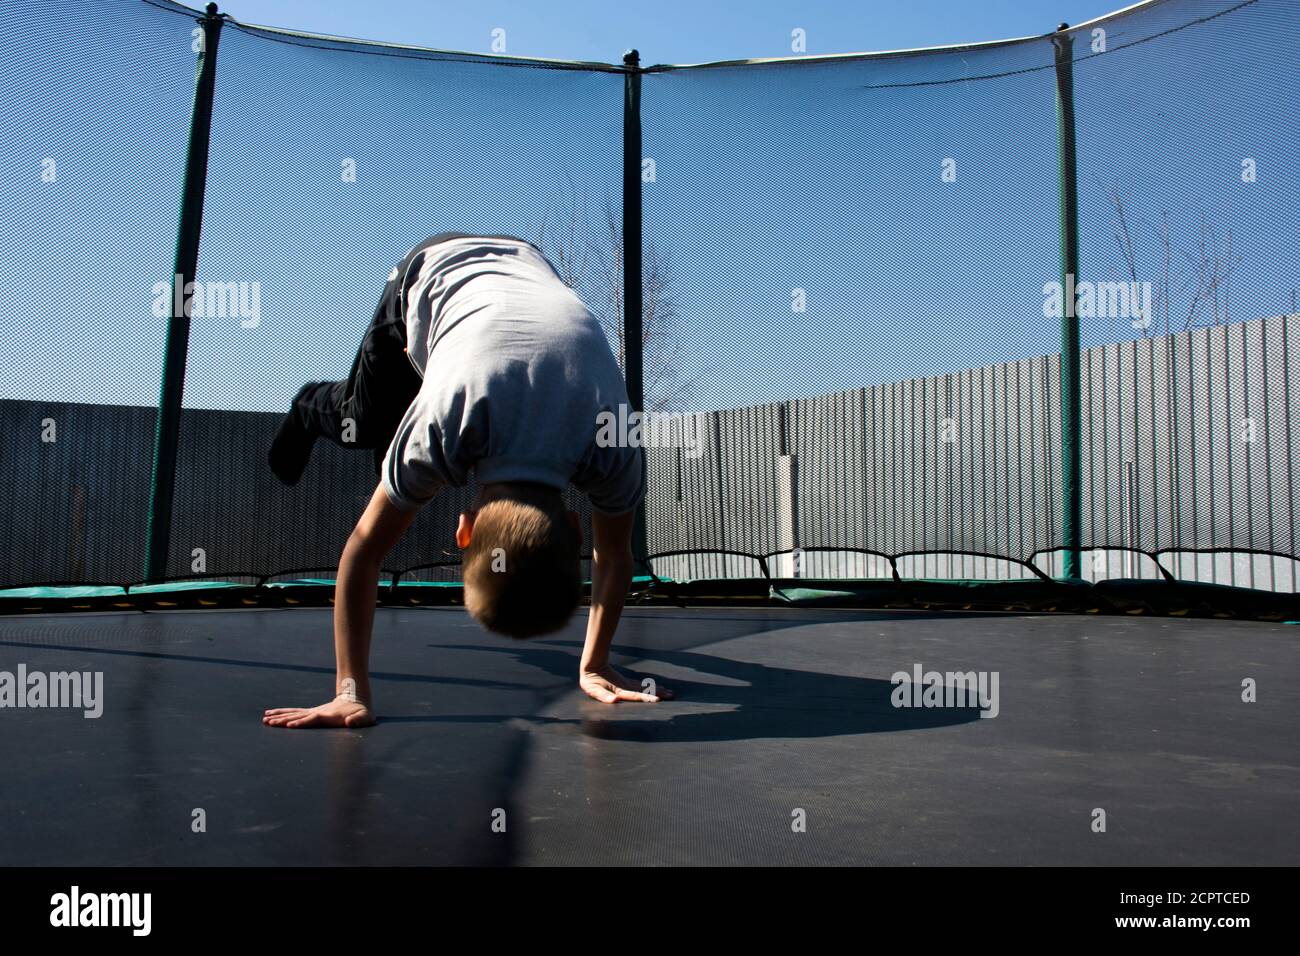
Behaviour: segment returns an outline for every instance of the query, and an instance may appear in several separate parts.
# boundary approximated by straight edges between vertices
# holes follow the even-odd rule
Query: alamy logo
[[[1067,315],[1082,318],[1128,318],[1135,329],[1146,329],[1151,325],[1153,313],[1153,296],[1151,282],[1077,282],[1074,274],[1067,274],[1065,286],[1056,281],[1046,282],[1043,287],[1044,298],[1043,313],[1045,318],[1060,319]]]
[[[243,328],[251,329],[260,326],[261,310],[261,282],[184,282],[184,276],[176,275],[173,282],[159,281],[152,286],[151,293],[153,297],[152,314],[158,318],[189,316],[196,318],[238,318]]]
[[[82,893],[77,885],[73,885],[68,893],[55,893],[50,900],[51,905],[50,924],[54,927],[65,928],[88,927],[130,927],[134,936],[148,936],[151,930],[151,893]]]
[[[703,454],[703,445],[695,416],[679,412],[633,412],[627,405],[619,404],[617,411],[607,410],[599,412],[596,419],[597,431],[596,442],[599,447],[606,448],[612,447],[683,448],[686,458],[697,459]]]
[[[15,672],[0,670],[0,708],[27,709],[56,708],[83,709],[83,718],[98,719],[103,713],[103,672],[56,672],[28,671],[26,664],[19,664]]]
[[[923,673],[921,663],[915,663],[911,673],[900,671],[891,675],[891,683],[897,685],[891,695],[891,702],[895,708],[979,708],[981,718],[995,718],[1000,710],[998,699],[999,672],[946,672],[931,671]]]

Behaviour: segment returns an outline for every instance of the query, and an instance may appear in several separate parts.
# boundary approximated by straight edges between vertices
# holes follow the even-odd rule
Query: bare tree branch
[[[624,262],[625,252],[621,213],[616,203],[607,195],[600,204],[599,225],[593,228],[588,221],[589,196],[578,196],[569,180],[560,207],[545,214],[537,243],[569,286],[578,292],[596,316],[611,343],[621,371],[626,371]],[[681,346],[677,326],[678,315],[671,269],[659,243],[646,236],[642,252],[642,351],[644,405],[649,412],[684,409],[693,389],[693,381],[683,374]]]

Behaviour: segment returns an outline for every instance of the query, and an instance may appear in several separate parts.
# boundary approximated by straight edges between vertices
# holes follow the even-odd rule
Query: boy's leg
[[[383,458],[403,416],[419,389],[420,379],[405,351],[406,337],[403,295],[419,275],[416,267],[428,248],[448,239],[475,237],[464,232],[441,232],[414,246],[399,264],[388,281],[346,381],[308,383],[296,395],[291,408],[273,442],[268,458],[272,470],[285,484],[296,484],[304,470],[317,437],[324,436],[342,447],[373,450],[376,474],[380,473]],[[521,241],[510,235],[494,235],[481,237]]]
[[[394,277],[388,280],[346,380],[307,383],[297,394],[268,452],[268,464],[283,483],[293,486],[301,477],[317,438],[323,436],[345,448],[368,449],[373,451],[377,470],[403,414],[419,389],[420,379],[405,351],[405,320],[399,305],[402,286],[413,260],[432,242],[428,240],[413,249],[396,268]]]

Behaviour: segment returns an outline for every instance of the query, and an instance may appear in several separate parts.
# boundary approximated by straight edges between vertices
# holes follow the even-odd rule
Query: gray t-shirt
[[[407,354],[424,381],[398,427],[383,464],[383,485],[392,504],[406,511],[428,503],[441,485],[465,486],[472,468],[478,484],[507,481],[535,482],[562,490],[570,483],[588,494],[595,509],[610,514],[633,510],[645,494],[645,459],[641,448],[599,446],[596,441],[600,412],[617,412],[629,402],[623,377],[597,320],[536,248],[520,240],[473,238],[448,239],[429,248],[406,297]]]

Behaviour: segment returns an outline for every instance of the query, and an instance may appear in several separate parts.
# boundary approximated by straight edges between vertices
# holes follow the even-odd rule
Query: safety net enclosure
[[[513,234],[536,243],[602,322],[645,422],[650,484],[637,546],[649,591],[698,600],[978,603],[1295,617],[1298,401],[1292,368],[1299,343],[1298,75],[1290,68],[1300,9],[1286,0],[1157,0],[1041,37],[927,50],[676,66],[563,62],[429,50],[249,26],[232,14],[153,0],[83,3],[13,0],[0,21],[0,308],[8,324],[0,394],[0,478],[12,494],[0,514],[0,584],[7,609],[46,607],[56,585],[84,606],[187,598],[167,582],[200,581],[204,601],[307,600],[328,581],[375,480],[369,459],[320,442],[303,482],[284,488],[266,468],[266,446],[302,382],[344,377],[389,271],[414,243],[441,230]],[[472,487],[436,499],[389,559],[387,583],[413,601],[455,601],[460,570],[452,532]]]

